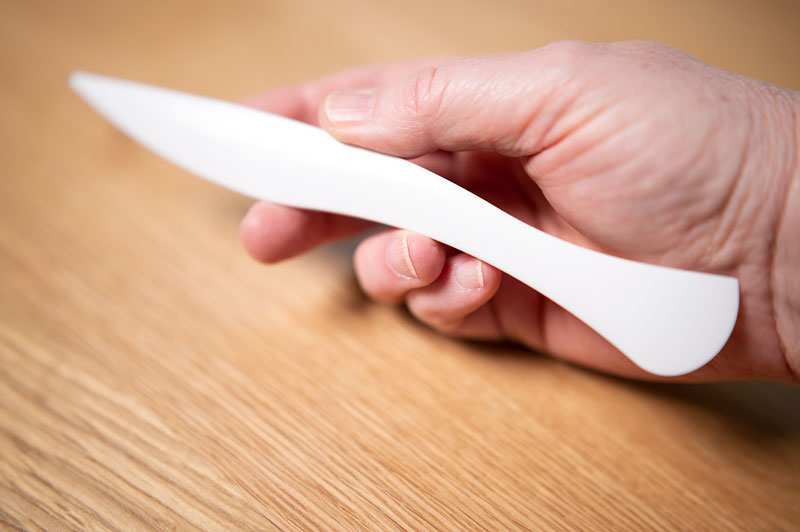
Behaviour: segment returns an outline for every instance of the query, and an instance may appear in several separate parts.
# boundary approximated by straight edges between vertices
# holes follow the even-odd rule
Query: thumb
[[[548,68],[552,63],[545,48],[530,52],[501,56],[466,59],[426,69],[393,84],[366,89],[335,91],[328,95],[320,111],[320,124],[341,141],[397,156],[412,158],[437,150],[456,151],[475,150],[496,152],[509,156],[531,155],[541,150],[547,134],[569,100],[561,83],[554,80],[565,68]]]

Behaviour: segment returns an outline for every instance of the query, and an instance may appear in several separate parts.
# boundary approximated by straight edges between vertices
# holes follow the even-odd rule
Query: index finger
[[[328,94],[336,90],[366,88],[395,82],[410,74],[453,59],[448,56],[439,56],[392,64],[372,64],[349,69],[297,84],[280,87],[249,97],[242,102],[246,105],[318,126],[318,110]]]

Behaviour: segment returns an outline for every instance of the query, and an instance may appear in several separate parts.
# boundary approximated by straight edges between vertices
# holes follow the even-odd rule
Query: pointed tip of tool
[[[75,70],[69,74],[67,81],[70,88],[79,96],[86,101],[88,101],[89,84],[90,84],[95,75],[81,70]]]
[[[105,106],[104,102],[111,98],[120,96],[112,89],[118,89],[120,85],[129,83],[112,77],[80,70],[75,70],[68,75],[67,82],[71,89],[82,99],[106,117],[106,113],[102,111]]]
[[[85,100],[89,101],[92,94],[96,95],[97,91],[108,85],[113,81],[121,81],[110,77],[81,70],[75,70],[68,75],[67,82],[71,89]]]
[[[71,89],[78,94],[85,97],[86,94],[91,86],[102,80],[107,78],[104,76],[80,70],[75,70],[68,75],[67,82]]]
[[[89,74],[87,72],[80,70],[76,70],[71,72],[68,76],[67,80],[68,84],[74,91],[78,92],[84,81]]]

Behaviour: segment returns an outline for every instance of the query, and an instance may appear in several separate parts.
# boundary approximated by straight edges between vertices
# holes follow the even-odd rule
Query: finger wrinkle
[[[408,231],[402,231],[400,241],[402,256],[408,270],[414,278],[419,278],[419,275],[414,265],[410,255],[408,243]]]

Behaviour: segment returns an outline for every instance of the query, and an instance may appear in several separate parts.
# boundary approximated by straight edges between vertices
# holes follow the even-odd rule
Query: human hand
[[[320,125],[343,142],[414,160],[479,195],[513,215],[553,235],[585,247],[639,261],[739,277],[741,289],[740,315],[730,341],[714,360],[681,380],[709,380],[755,378],[795,381],[800,367],[800,291],[795,273],[800,265],[795,231],[800,230],[800,182],[797,165],[798,94],[712,67],[666,46],[642,42],[603,44],[560,42],[529,52],[502,56],[367,67],[261,95],[248,102],[256,107]],[[367,294],[379,301],[404,302],[418,319],[445,333],[467,338],[508,339],[570,361],[625,376],[652,378],[586,325],[536,292],[494,268],[418,234],[389,229],[360,243],[354,258],[358,279]],[[369,226],[364,221],[258,202],[242,222],[242,239],[252,256],[267,263],[290,257],[324,242],[352,234]]]

